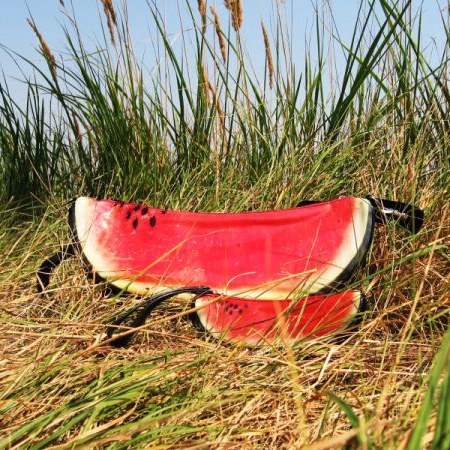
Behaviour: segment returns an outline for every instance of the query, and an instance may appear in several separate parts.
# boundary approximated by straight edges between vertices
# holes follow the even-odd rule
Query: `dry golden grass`
[[[340,344],[321,341],[305,343],[294,348],[264,346],[250,349],[227,345],[199,334],[184,319],[151,323],[182,311],[182,301],[159,309],[129,347],[117,349],[102,346],[100,338],[114,313],[124,309],[131,300],[105,299],[84,273],[80,261],[66,262],[57,272],[51,288],[42,296],[35,293],[35,271],[38,262],[55,248],[49,244],[67,241],[64,228],[57,218],[63,216],[63,209],[52,208],[41,224],[25,221],[14,210],[2,215],[10,217],[7,222],[21,224],[3,233],[2,257],[0,334],[2,341],[0,363],[0,446],[31,447],[56,433],[50,448],[126,446],[148,445],[175,448],[337,448],[366,441],[378,448],[403,448],[416,418],[425,390],[424,381],[448,321],[450,265],[447,257],[431,247],[434,243],[450,245],[450,221],[436,209],[427,219],[426,228],[415,239],[395,228],[378,228],[371,258],[365,276],[377,273],[365,287],[370,298],[370,309],[357,330],[350,332]],[[348,418],[329,393],[343,399],[358,416],[360,426],[352,428]],[[422,249],[423,255],[384,271],[391,263]]]

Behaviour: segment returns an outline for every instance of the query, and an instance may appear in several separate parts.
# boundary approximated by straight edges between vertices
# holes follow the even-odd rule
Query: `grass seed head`
[[[112,0],[102,0],[105,12],[106,13],[110,16],[112,21],[114,25],[117,25],[117,16],[113,5],[111,1]]]
[[[221,27],[219,17],[214,7],[212,5],[210,8],[212,15],[213,13],[214,20],[214,24],[219,43],[220,49],[224,63],[228,62],[227,61],[227,50],[224,36]]]
[[[57,72],[55,58],[46,42],[33,21],[29,19],[26,20],[36,35],[40,43],[41,49],[51,72],[52,77],[56,82],[57,76]]]
[[[199,11],[202,21],[202,32],[205,33],[206,29],[206,5],[205,0],[198,0],[198,7]]]
[[[115,11],[113,6],[111,2],[111,0],[102,0],[102,2],[104,9],[105,15],[107,19],[107,23],[110,34],[112,45],[116,46],[114,29],[114,25],[117,25],[117,20]]]
[[[269,76],[269,83],[271,90],[273,87],[274,75],[274,71],[273,60],[269,41],[268,34],[263,21],[261,19],[261,25],[262,29],[265,48],[266,61],[266,65],[268,70]]]
[[[237,31],[241,28],[243,19],[243,15],[242,0],[224,0],[224,4],[227,9],[231,12],[233,28]]]

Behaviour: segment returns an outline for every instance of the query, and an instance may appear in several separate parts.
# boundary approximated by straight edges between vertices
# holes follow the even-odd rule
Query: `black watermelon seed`
[[[153,215],[150,219],[150,226],[153,227],[156,225],[156,217],[154,216]]]
[[[147,214],[148,210],[148,209],[149,208],[145,207],[141,210],[141,214],[143,215]]]
[[[126,215],[126,219],[129,219],[130,218],[132,213],[130,212],[132,211],[128,211]]]
[[[238,305],[236,304],[233,305],[234,309],[238,309]]]
[[[240,307],[239,311],[239,315],[240,313],[242,316],[243,311]]]
[[[136,217],[133,222],[133,228],[136,229],[138,225],[138,220]]]
[[[225,306],[225,312],[229,311],[228,310],[228,306]]]
[[[230,308],[229,314],[232,315],[233,313],[233,312]]]
[[[141,205],[136,205],[133,209],[135,210],[133,211],[138,211],[141,207]]]

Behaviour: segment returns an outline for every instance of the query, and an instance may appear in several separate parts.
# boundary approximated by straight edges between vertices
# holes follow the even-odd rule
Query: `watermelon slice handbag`
[[[140,326],[155,307],[172,296],[195,295],[195,311],[191,316],[195,325],[216,335],[251,345],[265,339],[270,341],[280,334],[292,342],[311,335],[316,336],[343,329],[361,308],[363,298],[359,292],[351,290],[338,293],[349,281],[355,271],[365,260],[373,238],[374,225],[391,217],[413,232],[418,232],[423,222],[423,211],[410,205],[369,197],[365,199],[349,197],[323,202],[303,202],[296,208],[262,212],[234,213],[195,213],[164,210],[143,205],[79,197],[69,209],[69,223],[74,241],[44,262],[38,272],[38,291],[46,287],[52,270],[64,259],[78,252],[82,254],[87,266],[97,279],[104,280],[116,291],[151,296],[117,319],[107,331],[111,338],[119,325],[131,319],[130,327]],[[131,332],[115,339],[115,345],[124,345],[133,336]]]

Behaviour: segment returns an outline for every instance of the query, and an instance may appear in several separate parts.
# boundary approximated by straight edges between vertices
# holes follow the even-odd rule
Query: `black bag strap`
[[[108,327],[106,332],[109,339],[113,338],[118,329],[126,320],[131,318],[131,322],[128,326],[131,328],[136,328],[144,324],[147,318],[155,308],[165,301],[175,296],[186,293],[198,296],[204,295],[213,291],[207,286],[195,286],[175,289],[163,292],[154,296],[143,299],[139,304],[133,307],[115,319]],[[65,260],[75,255],[77,246],[73,244],[62,245],[59,251],[44,261],[38,270],[37,275],[37,292],[40,293],[49,285],[50,277],[54,270]],[[134,332],[119,337],[111,341],[111,345],[118,347],[124,346],[129,343],[136,333]]]
[[[50,276],[55,268],[61,264],[61,262],[75,255],[75,248],[74,244],[68,244],[62,246],[58,252],[47,259],[42,263],[37,273],[37,292],[41,292],[49,285]]]
[[[366,197],[368,199],[375,210],[375,219],[377,223],[386,223],[387,219],[396,220],[400,225],[408,230],[412,233],[417,233],[423,225],[424,217],[424,211],[416,206],[397,201],[376,198],[370,195]]]
[[[179,288],[164,292],[144,299],[137,305],[133,307],[115,319],[107,329],[106,333],[108,338],[109,339],[113,338],[118,329],[127,319],[132,318],[131,322],[127,326],[131,328],[136,328],[142,326],[153,310],[162,303],[167,300],[181,294],[192,294],[198,297],[203,295],[212,293],[213,291],[208,286],[198,286],[194,287]],[[129,343],[136,333],[133,332],[116,338],[109,343],[113,346],[118,347],[124,346]]]

